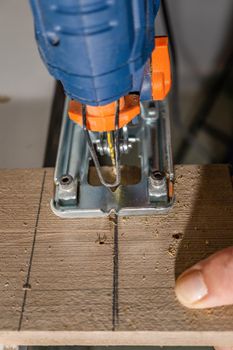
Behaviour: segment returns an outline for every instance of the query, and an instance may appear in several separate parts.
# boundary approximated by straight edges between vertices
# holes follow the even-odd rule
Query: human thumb
[[[178,300],[187,307],[192,308],[208,308],[226,305],[233,304],[233,247],[231,247],[218,252],[206,259],[198,263],[186,271],[177,279],[175,289]]]

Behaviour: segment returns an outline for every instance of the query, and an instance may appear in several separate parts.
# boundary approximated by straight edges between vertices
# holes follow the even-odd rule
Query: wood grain
[[[233,345],[233,306],[225,307],[212,310],[189,310],[181,306],[175,298],[174,289],[175,278],[188,267],[201,259],[222,248],[233,245],[233,195],[231,178],[228,166],[215,165],[211,166],[180,166],[176,168],[176,204],[169,214],[149,217],[124,217],[118,219],[118,230],[110,219],[68,220],[57,218],[51,211],[49,205],[53,190],[53,169],[23,170],[2,170],[0,188],[0,286],[1,290],[0,309],[0,343],[26,345]]]

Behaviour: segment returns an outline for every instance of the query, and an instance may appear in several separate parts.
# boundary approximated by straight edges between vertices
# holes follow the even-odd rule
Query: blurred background
[[[157,34],[164,34],[168,32],[171,38],[171,51],[173,60],[174,82],[173,92],[170,97],[171,103],[171,113],[174,156],[176,163],[214,163],[231,162],[233,158],[233,49],[232,41],[233,25],[233,0],[165,0],[161,8],[156,24]],[[55,158],[63,101],[62,89],[53,80],[48,74],[40,59],[34,39],[33,25],[28,0],[0,0],[0,149],[0,168],[53,166]]]

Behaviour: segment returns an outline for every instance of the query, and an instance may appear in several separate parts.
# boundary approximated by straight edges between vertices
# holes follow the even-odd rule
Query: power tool
[[[174,199],[174,176],[171,149],[170,124],[167,97],[171,84],[171,70],[167,37],[155,37],[154,21],[159,9],[160,0],[30,0],[34,18],[36,38],[40,54],[50,74],[62,83],[67,97],[65,107],[54,179],[55,187],[52,209],[60,217],[89,217],[106,216],[113,212],[119,215],[145,215],[165,212],[172,206]]]

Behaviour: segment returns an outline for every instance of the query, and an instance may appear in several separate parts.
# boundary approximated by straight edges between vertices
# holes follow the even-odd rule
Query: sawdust
[[[206,309],[206,313],[209,315],[212,315],[214,310],[212,309]]]
[[[168,253],[171,257],[175,257],[176,255],[180,240],[183,238],[183,234],[179,232],[178,232],[172,235],[173,241],[173,243],[171,243],[168,249]]]
[[[117,217],[115,213],[113,212],[111,212],[108,217],[109,223],[114,226],[117,226]]]
[[[175,257],[176,256],[176,252],[177,250],[175,246],[171,244],[168,249],[168,253],[171,257]]]

